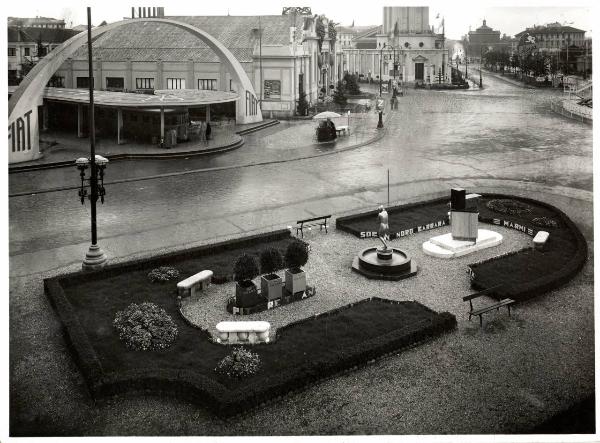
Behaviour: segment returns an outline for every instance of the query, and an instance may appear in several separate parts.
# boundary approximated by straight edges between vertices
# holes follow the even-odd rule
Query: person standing
[[[206,137],[205,137],[207,141],[210,140],[212,130],[211,127],[210,122],[207,121],[206,124],[206,129],[205,133]]]

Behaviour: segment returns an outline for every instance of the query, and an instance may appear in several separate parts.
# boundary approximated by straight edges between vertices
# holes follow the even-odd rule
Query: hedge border
[[[93,400],[128,392],[138,392],[178,396],[203,405],[218,416],[225,418],[244,413],[293,392],[303,390],[325,378],[332,377],[346,370],[351,370],[368,364],[374,360],[410,347],[456,328],[456,317],[446,312],[438,314],[417,302],[400,302],[377,298],[370,298],[286,326],[277,332],[278,337],[295,324],[310,321],[318,321],[318,317],[331,316],[344,309],[349,309],[358,304],[376,301],[395,304],[415,303],[434,315],[433,318],[423,320],[328,354],[325,358],[314,360],[299,372],[299,368],[292,368],[269,377],[269,384],[263,387],[259,382],[232,390],[227,388],[215,380],[190,370],[164,369],[131,370],[105,373],[99,359],[67,297],[58,278],[44,280],[46,294],[58,314],[63,326],[67,343],[83,375]],[[211,340],[209,332],[195,326],[203,333],[201,339]],[[270,346],[264,342],[254,347]]]
[[[575,254],[570,259],[563,261],[563,266],[556,272],[519,285],[512,285],[508,291],[502,295],[519,299],[516,301],[524,301],[543,294],[564,285],[582,270],[588,258],[588,247],[586,239],[571,219],[561,210],[550,204],[526,197],[513,196],[502,194],[481,194],[485,198],[507,198],[519,200],[535,206],[540,206],[555,213],[559,218],[559,227],[546,229],[547,228],[526,226],[536,232],[544,230],[553,233],[568,231],[574,236],[576,243]],[[477,273],[471,283],[473,288],[479,290],[487,289],[491,287],[477,280]],[[517,222],[523,224],[518,216],[498,213],[502,220]],[[511,254],[504,256],[493,258],[485,263],[497,260],[510,259]],[[484,217],[479,220],[487,223],[495,217],[491,218]],[[532,248],[525,248],[515,253],[519,254]],[[476,266],[484,263],[477,263],[468,266]]]

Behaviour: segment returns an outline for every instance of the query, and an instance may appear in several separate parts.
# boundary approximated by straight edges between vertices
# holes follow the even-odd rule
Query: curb
[[[241,147],[244,143],[243,137],[230,144],[209,149],[170,153],[126,154],[115,154],[106,156],[109,161],[137,159],[158,159],[156,160],[184,157],[207,155],[229,151]],[[72,160],[70,161],[61,161],[43,164],[17,166],[9,167],[9,174],[66,167],[74,165]],[[241,136],[256,132],[263,129],[274,126],[280,123],[279,120],[272,120],[260,125],[256,126],[236,132],[235,135]]]

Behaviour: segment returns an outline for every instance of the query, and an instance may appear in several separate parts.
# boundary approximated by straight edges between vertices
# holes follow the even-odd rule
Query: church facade
[[[447,71],[448,59],[448,51],[444,46],[444,34],[436,33],[429,23],[429,7],[397,7],[383,7],[383,25],[354,38],[352,47],[341,47],[343,71],[348,72],[373,81],[394,79],[402,83],[415,84],[447,83],[449,76]]]

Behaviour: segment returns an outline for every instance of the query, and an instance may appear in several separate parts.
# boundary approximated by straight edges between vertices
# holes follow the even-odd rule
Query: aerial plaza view
[[[310,7],[182,4],[162,7],[15,5],[8,8],[8,121],[9,287],[8,408],[1,440],[17,441],[21,437],[235,436],[446,436],[450,442],[461,436],[528,441],[596,441],[595,367],[592,60],[591,7],[504,7],[475,4],[459,12],[452,7],[347,5],[334,1]]]

